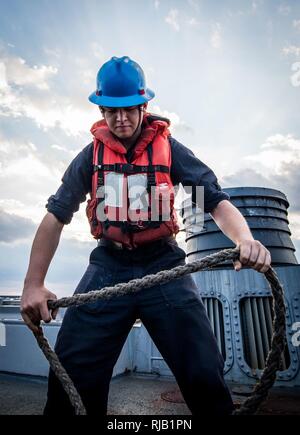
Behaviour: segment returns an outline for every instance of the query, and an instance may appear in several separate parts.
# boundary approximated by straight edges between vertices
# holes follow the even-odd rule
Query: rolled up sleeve
[[[91,192],[92,174],[92,144],[89,144],[78,154],[70,164],[63,176],[61,185],[55,194],[50,196],[46,205],[45,206],[48,212],[54,214],[57,219],[64,224],[68,224],[72,221],[73,214],[79,210],[80,203],[85,202],[87,193]]]

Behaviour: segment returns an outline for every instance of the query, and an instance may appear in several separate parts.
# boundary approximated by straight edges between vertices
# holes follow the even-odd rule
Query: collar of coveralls
[[[169,128],[170,124],[169,120],[146,112],[143,116],[142,129],[141,133],[134,147],[134,158],[136,158],[143,153],[144,150],[150,142],[152,142],[157,135],[161,134],[166,137],[170,135]],[[105,119],[103,119],[93,124],[90,131],[95,138],[113,150],[121,154],[126,154],[128,150],[126,148],[110,130]]]

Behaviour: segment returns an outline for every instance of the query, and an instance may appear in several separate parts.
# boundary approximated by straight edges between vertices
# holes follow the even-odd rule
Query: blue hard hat
[[[99,106],[114,107],[128,107],[142,104],[152,99],[155,95],[153,91],[146,87],[145,77],[142,68],[134,61],[127,56],[120,57],[122,58],[113,57],[101,67],[97,75],[97,90],[89,96],[89,100],[93,103]]]

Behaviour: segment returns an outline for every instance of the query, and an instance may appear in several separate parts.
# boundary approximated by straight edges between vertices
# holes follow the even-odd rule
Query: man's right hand
[[[58,310],[58,309],[53,310],[49,310],[47,303],[48,300],[57,300],[56,295],[48,290],[45,286],[25,286],[23,290],[21,301],[21,314],[26,324],[32,331],[37,333],[39,329],[40,323],[42,320],[47,323],[51,322],[52,319],[55,320]]]

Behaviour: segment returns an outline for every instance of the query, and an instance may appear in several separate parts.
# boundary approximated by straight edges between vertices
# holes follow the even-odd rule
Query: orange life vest
[[[175,234],[179,231],[174,203],[174,187],[170,178],[171,158],[171,149],[168,137],[170,135],[167,122],[156,116],[144,114],[142,134],[134,148],[133,160],[129,163],[126,159],[126,148],[113,136],[104,120],[99,121],[93,125],[91,131],[94,136],[93,155],[93,172],[91,199],[89,199],[86,211],[92,234],[96,239],[104,238],[119,242],[130,249],[158,239]]]

